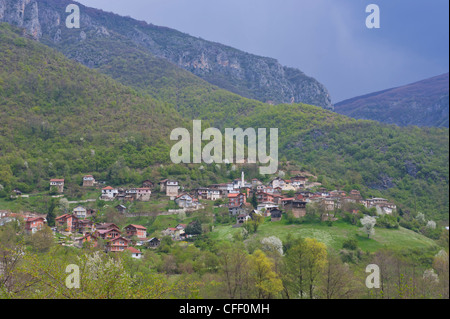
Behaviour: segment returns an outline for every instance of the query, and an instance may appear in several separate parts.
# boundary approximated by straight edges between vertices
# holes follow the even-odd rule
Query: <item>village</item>
[[[397,210],[396,205],[383,198],[364,199],[358,190],[347,192],[340,190],[328,191],[307,172],[285,179],[278,177],[273,178],[266,185],[257,179],[247,181],[243,171],[240,178],[227,183],[211,185],[190,190],[186,190],[176,179],[165,179],[158,182],[158,196],[163,196],[178,208],[167,213],[194,212],[205,208],[203,203],[210,202],[228,210],[228,215],[236,222],[232,227],[240,227],[260,216],[268,219],[273,222],[280,221],[288,211],[296,220],[305,217],[308,205],[316,205],[324,212],[321,216],[321,221],[336,221],[335,211],[349,204],[359,204],[368,209],[372,208],[376,209],[377,215],[392,214]],[[98,223],[93,220],[97,210],[78,205],[74,209],[55,218],[55,225],[52,229],[55,237],[69,238],[72,246],[80,248],[89,245],[96,247],[101,240],[105,253],[129,251],[133,258],[142,258],[143,254],[142,248],[153,249],[160,247],[162,237],[167,237],[174,241],[182,241],[196,236],[186,232],[187,227],[192,226],[188,224],[178,224],[160,231],[149,238],[146,227],[131,223],[121,229],[115,223]],[[93,175],[84,175],[82,187],[101,190],[100,200],[107,202],[120,202],[114,208],[119,214],[127,216],[128,205],[135,202],[149,202],[154,195],[156,184],[146,179],[138,188],[115,188],[96,181]],[[47,215],[35,213],[15,213],[0,210],[0,226],[17,219],[23,220],[27,232],[33,234],[42,229],[47,223]],[[65,179],[51,179],[49,183],[50,189],[60,197],[64,196]],[[16,190],[16,196],[24,196],[20,191]],[[67,245],[66,241],[59,241],[63,245]],[[357,210],[353,208],[352,213],[357,214]]]

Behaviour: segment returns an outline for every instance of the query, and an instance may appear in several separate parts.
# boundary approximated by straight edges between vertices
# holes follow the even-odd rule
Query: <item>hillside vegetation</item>
[[[369,121],[359,121],[309,105],[270,105],[244,98],[209,85],[194,81],[173,69],[173,75],[165,73],[163,78],[157,78],[157,66],[154,73],[148,71],[159,63],[138,57],[134,60],[117,57],[100,70],[134,87],[134,89],[121,85],[111,79],[68,60],[54,51],[33,41],[20,37],[20,31],[2,24],[0,57],[3,62],[0,69],[1,117],[2,132],[1,136],[0,183],[8,190],[29,183],[31,188],[46,189],[49,177],[63,177],[70,178],[71,174],[97,172],[109,180],[126,181],[125,176],[140,176],[138,169],[144,169],[151,165],[169,162],[170,129],[179,126],[189,128],[191,124],[186,119],[204,119],[218,127],[279,127],[281,160],[293,162],[316,174],[327,188],[360,189],[364,196],[385,196],[397,203],[401,209],[412,213],[423,212],[433,219],[448,221],[448,129],[421,129],[416,127],[400,128]],[[179,168],[185,176],[193,168]]]

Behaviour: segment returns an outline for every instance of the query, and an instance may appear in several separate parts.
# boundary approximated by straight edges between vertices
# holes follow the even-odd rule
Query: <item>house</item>
[[[217,200],[222,198],[222,191],[218,189],[208,189],[207,194],[207,199],[213,201]]]
[[[153,182],[150,181],[150,180],[146,180],[142,182],[142,188],[148,188],[153,189],[154,186]]]
[[[366,200],[366,208],[370,208],[375,207],[378,205],[383,204],[387,204],[388,202],[388,200],[383,198],[374,198]]]
[[[295,218],[301,218],[305,216],[306,216],[306,208],[307,202],[299,200],[294,200],[292,203],[291,209],[293,214]]]
[[[103,224],[98,224],[96,225],[96,229],[101,230],[115,229],[120,232],[120,228],[116,225],[113,223],[101,223]]]
[[[87,216],[87,209],[82,206],[77,206],[73,211],[73,215],[80,219],[85,219]]]
[[[269,181],[269,186],[270,186],[275,189],[275,188],[279,188],[283,189],[285,185],[285,181],[282,178],[278,177],[276,178],[270,182]]]
[[[83,187],[93,187],[95,183],[95,180],[93,176],[91,175],[87,175],[83,176]]]
[[[96,247],[98,243],[97,239],[98,239],[96,235],[88,232],[82,237],[76,239],[76,243],[75,245],[80,248],[83,247],[84,243],[89,243],[93,245],[93,247]]]
[[[166,191],[166,196],[171,197],[169,198],[173,199],[178,196],[178,192],[180,187],[178,181],[170,180],[169,179],[166,183],[165,187]]]
[[[278,209],[273,209],[273,211],[272,209],[270,213],[271,219],[271,221],[280,221],[282,217],[282,211]]]
[[[233,216],[237,216],[246,213],[246,205],[244,204],[240,204],[242,205],[234,206],[230,206],[229,209],[229,214]]]
[[[137,188],[137,198],[135,198],[139,201],[143,201],[145,202],[150,201],[151,193],[151,189],[147,187],[145,189],[145,187],[143,188]]]
[[[124,214],[126,213],[127,209],[127,207],[121,204],[114,207],[116,208],[116,209],[119,213]]]
[[[84,220],[79,220],[78,225],[78,231],[84,234],[89,232],[90,233],[94,232],[95,231],[95,227],[94,222],[88,219],[82,219]]]
[[[51,179],[50,182],[50,188],[54,187],[56,188],[58,193],[63,193],[64,191],[64,179]]]
[[[116,197],[119,192],[118,189],[116,189],[110,186],[106,186],[108,187],[102,188],[102,192],[101,199],[107,201],[112,201]]]
[[[125,190],[125,195],[122,199],[125,201],[131,202],[136,200],[138,192],[136,188],[133,188]]]
[[[136,237],[140,239],[144,239],[147,237],[146,228],[145,226],[131,224],[125,227],[126,236],[130,238],[132,237]]]
[[[208,199],[208,195],[209,189],[207,188],[199,188],[195,190],[195,191],[197,198],[205,200]]]
[[[121,237],[121,232],[118,230],[114,228],[109,228],[111,229],[97,229],[95,233],[96,236],[102,239],[107,240],[116,238]]]
[[[272,210],[273,209],[278,209],[279,206],[275,204],[272,202],[262,202],[264,203],[259,203],[257,206],[257,211],[263,211],[268,212]]]
[[[36,232],[40,230],[44,227],[46,222],[45,218],[41,217],[28,217],[30,218],[25,218],[25,230],[30,233],[34,234]]]
[[[308,180],[308,178],[304,176],[303,176],[298,175],[292,178],[291,179],[291,183],[293,187],[297,189],[305,187]]]
[[[188,194],[181,194],[183,195],[179,195],[175,200],[175,202],[179,207],[184,208],[189,208],[196,207],[198,203],[194,201],[193,197]]]
[[[242,193],[235,193],[231,194],[228,194],[229,206],[230,207],[236,207],[246,203],[246,195]]]
[[[260,192],[256,194],[257,202],[260,203],[275,203],[274,198],[274,196],[275,195],[264,192]]]
[[[154,238],[149,239],[147,242],[147,246],[150,248],[156,248],[160,246],[160,241],[159,239],[154,237]]]
[[[118,252],[125,251],[128,247],[130,241],[129,240],[125,238],[120,236],[110,240],[106,245],[106,251],[109,252]]]
[[[133,247],[129,247],[128,246],[127,251],[131,252],[131,254],[132,258],[141,259],[143,254],[142,253],[142,252]]]
[[[237,224],[240,225],[244,224],[245,223],[250,220],[251,220],[251,218],[249,214],[240,214],[237,218]]]
[[[166,230],[162,231],[162,235],[165,236],[171,236],[173,240],[178,240],[185,234],[184,230],[179,229],[175,228],[167,228]]]
[[[60,216],[55,219],[55,225],[56,227],[65,231],[71,232],[75,232],[79,229],[78,228],[79,219],[75,216],[71,214],[65,214],[61,216]]]

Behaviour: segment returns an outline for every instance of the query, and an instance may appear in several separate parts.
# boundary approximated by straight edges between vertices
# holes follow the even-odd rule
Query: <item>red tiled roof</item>
[[[110,186],[108,186],[102,189],[105,190],[112,190],[115,189]]]
[[[131,224],[126,227],[126,228],[130,227],[130,226],[135,228],[137,229],[141,229],[146,230],[146,227],[139,225],[138,225]]]
[[[63,182],[66,180],[62,179],[52,179],[49,181],[54,182]]]
[[[126,249],[135,254],[142,254],[142,252],[138,250],[133,247],[129,247]]]

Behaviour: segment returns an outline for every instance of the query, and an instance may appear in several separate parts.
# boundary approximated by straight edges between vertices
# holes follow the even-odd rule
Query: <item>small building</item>
[[[114,200],[114,199],[117,195],[119,193],[118,189],[116,189],[110,186],[106,186],[108,187],[103,188],[102,191],[101,199],[106,201],[110,201]]]
[[[82,206],[77,206],[73,211],[73,215],[80,219],[85,219],[87,216],[87,209]]]
[[[285,185],[285,180],[279,177],[278,177],[269,182],[269,186],[270,186],[275,189],[275,188],[279,188],[283,189]]]
[[[306,208],[307,202],[298,200],[294,200],[292,203],[291,210],[292,208],[292,212],[295,218],[301,218],[305,216],[306,216]]]
[[[231,194],[228,194],[229,206],[230,207],[236,207],[246,203],[246,195],[242,193],[235,193]]]
[[[88,219],[83,219],[78,221],[78,228],[79,232],[83,233],[83,234],[87,233],[91,233],[95,231],[95,227],[94,222]]]
[[[109,228],[111,229],[97,229],[95,233],[96,235],[97,236],[102,239],[107,240],[116,238],[121,237],[121,232],[118,230],[114,228]]]
[[[166,183],[165,190],[166,188],[166,196],[168,196],[172,199],[176,198],[178,196],[178,192],[180,188],[178,181],[170,180],[169,179]]]
[[[146,227],[139,225],[135,225],[131,224],[125,227],[126,236],[130,238],[132,237],[136,237],[140,239],[144,239],[147,237],[146,228]]]
[[[76,246],[80,248],[83,247],[84,243],[87,243],[92,244],[93,247],[96,247],[98,243],[98,239],[96,235],[88,232],[89,233],[84,234],[84,236],[76,239]]]
[[[25,227],[26,231],[33,234],[38,231],[42,230],[45,225],[46,221],[45,218],[41,217],[31,217],[29,218],[25,218]]]
[[[147,243],[147,247],[152,248],[158,248],[160,245],[160,241],[159,239],[154,237],[154,238],[149,239],[146,243]]]
[[[129,240],[125,238],[120,236],[110,240],[106,245],[106,251],[109,252],[120,252],[124,251],[128,248],[129,244]]]
[[[91,175],[86,175],[84,176],[83,177],[83,187],[93,187],[95,183],[95,178]]]
[[[55,223],[56,227],[63,230],[64,231],[73,232],[77,232],[78,228],[79,219],[75,216],[71,214],[65,214],[61,216],[60,216],[55,219]]]
[[[194,202],[194,201],[193,197],[188,194],[180,194],[175,200],[175,202],[179,207],[184,208],[191,208],[195,206],[196,206],[197,202]]]
[[[54,187],[56,188],[58,193],[63,193],[64,191],[64,184],[65,180],[63,179],[51,179],[50,182],[50,188]]]
[[[237,218],[237,224],[240,225],[244,224],[245,223],[250,220],[251,220],[251,218],[249,214],[240,214]]]
[[[114,207],[116,208],[116,209],[119,213],[124,214],[127,212],[127,207],[121,204]]]
[[[143,254],[142,252],[133,247],[129,247],[128,246],[127,251],[131,252],[131,257],[137,259],[141,259]]]
[[[150,188],[146,187],[147,188],[137,188],[137,194],[136,198],[138,201],[142,201],[146,202],[150,201],[151,193],[152,193]]]
[[[270,212],[271,220],[272,221],[280,221],[282,217],[282,211],[278,209],[274,209]]]

